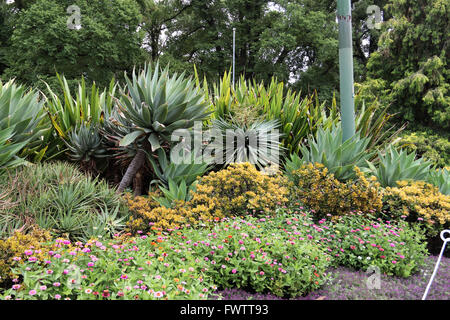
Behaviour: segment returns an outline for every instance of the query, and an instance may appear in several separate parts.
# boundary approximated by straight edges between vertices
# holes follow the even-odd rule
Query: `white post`
[[[445,235],[446,233],[450,234],[450,230],[443,230],[440,234],[441,239],[444,241],[441,251],[436,264],[432,275],[426,289],[422,298],[422,300],[425,300],[427,296],[430,289],[439,267],[440,262],[445,250],[447,242],[449,242],[450,241],[450,237],[447,237],[446,239]]]

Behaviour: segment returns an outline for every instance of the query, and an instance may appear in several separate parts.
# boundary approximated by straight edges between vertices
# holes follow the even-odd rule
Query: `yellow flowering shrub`
[[[214,218],[218,218],[241,215],[246,213],[255,214],[271,212],[278,205],[284,204],[288,201],[287,197],[288,191],[283,182],[281,177],[274,177],[263,174],[257,170],[254,166],[249,163],[229,164],[226,169],[211,173],[203,177],[197,185],[196,191],[193,195],[192,200],[188,203],[193,207],[201,206],[209,211]]]
[[[430,184],[423,181],[397,181],[397,187],[387,187],[383,196],[384,211],[393,219],[403,218],[407,221],[417,223],[422,223],[427,233],[428,238],[435,236],[442,230],[450,227],[450,196],[440,193],[438,188]]]
[[[11,279],[12,275],[10,268],[16,263],[21,263],[28,258],[25,252],[27,250],[33,250],[33,256],[41,260],[46,256],[48,256],[48,252],[52,247],[45,246],[44,243],[51,241],[52,238],[49,232],[35,227],[33,227],[27,234],[17,231],[10,237],[6,239],[0,240],[0,283]]]
[[[312,210],[317,217],[323,217],[327,214],[334,216],[340,216],[348,214],[352,211],[371,212],[381,210],[382,206],[382,196],[379,184],[372,175],[368,180],[357,166],[354,169],[358,178],[345,182],[341,182],[335,178],[333,174],[329,173],[327,168],[323,165],[319,163],[314,164],[310,163],[302,165],[300,169],[294,172],[299,182],[294,189],[297,199]]]
[[[131,220],[127,223],[128,231],[134,233],[139,230],[145,231],[151,228],[173,229],[186,225],[208,224],[222,218],[250,213],[258,214],[262,212],[268,213],[278,205],[286,204],[288,191],[284,185],[281,177],[273,177],[262,174],[248,162],[241,164],[232,164],[225,169],[218,172],[213,172],[201,178],[196,187],[196,191],[191,193],[192,197],[190,201],[179,201],[171,208],[162,207],[152,198],[161,196],[160,192],[151,192],[148,197],[137,197],[133,198],[129,195],[125,196],[132,215]]]

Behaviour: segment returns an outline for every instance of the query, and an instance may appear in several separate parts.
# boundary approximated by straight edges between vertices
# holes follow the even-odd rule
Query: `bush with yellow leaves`
[[[17,263],[21,263],[30,257],[26,254],[32,252],[32,256],[39,258],[36,260],[42,260],[43,256],[48,256],[48,252],[52,247],[47,247],[43,244],[52,240],[50,233],[37,227],[33,227],[27,234],[17,231],[10,237],[0,241],[0,283],[7,281],[12,279],[11,267]]]
[[[140,197],[132,198],[128,194],[127,199],[129,208],[132,213],[132,217],[128,223],[128,231],[134,233],[139,230],[147,232],[150,228],[157,229],[173,229],[187,225],[208,224],[226,217],[250,214],[268,213],[273,211],[277,205],[282,205],[288,202],[287,196],[288,192],[281,177],[274,177],[263,174],[249,163],[231,164],[227,168],[217,172],[212,172],[200,179],[190,201],[178,201],[170,209],[162,206],[152,198],[160,196],[159,192],[151,192],[148,197]]]
[[[423,181],[397,181],[397,187],[387,187],[383,196],[383,211],[389,218],[396,219],[404,219],[409,222],[421,224],[425,230],[428,238],[434,237],[441,231],[450,227],[450,196],[440,193],[438,188],[430,184]]]
[[[357,166],[354,168],[357,178],[346,182],[341,182],[335,178],[333,174],[329,173],[327,168],[323,165],[319,163],[314,164],[309,163],[301,166],[300,169],[293,172],[298,182],[293,191],[296,195],[297,199],[309,208],[314,213],[317,218],[321,218],[329,214],[336,217],[348,214],[352,211],[359,211],[367,213],[381,210],[382,206],[382,196],[379,184],[372,175],[368,180]]]
[[[242,215],[247,213],[252,214],[268,213],[273,211],[277,205],[285,204],[288,200],[287,198],[288,192],[281,177],[274,177],[263,174],[249,163],[230,164],[226,169],[216,172],[212,172],[206,176],[202,177],[190,202],[193,207],[203,206],[203,208],[209,210],[211,214],[214,218],[218,218]]]

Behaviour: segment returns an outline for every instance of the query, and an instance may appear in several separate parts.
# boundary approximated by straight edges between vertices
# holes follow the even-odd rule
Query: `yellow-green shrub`
[[[299,182],[294,189],[297,199],[314,212],[317,217],[322,217],[328,214],[335,216],[340,216],[348,214],[352,211],[371,212],[381,210],[382,206],[382,196],[379,184],[372,175],[368,180],[357,166],[354,168],[357,178],[346,182],[341,182],[334,177],[322,164],[317,163],[315,164],[309,163],[301,166],[294,174]]]
[[[233,164],[218,172],[213,172],[201,178],[196,187],[196,191],[191,193],[192,197],[190,201],[179,201],[171,208],[162,207],[152,198],[160,196],[159,192],[151,192],[148,197],[135,197],[127,196],[128,206],[133,215],[128,224],[128,231],[133,233],[139,230],[145,231],[151,228],[173,229],[186,225],[207,224],[211,222],[218,221],[222,218],[250,213],[251,214],[267,213],[275,209],[277,205],[285,204],[288,200],[286,197],[288,193],[287,188],[283,186],[282,178],[268,176],[261,173],[249,163]]]
[[[450,226],[450,196],[440,193],[438,188],[430,184],[423,181],[397,181],[398,187],[387,187],[383,196],[383,207],[385,214],[394,219],[398,219],[403,217],[406,221],[417,223],[422,223],[428,237],[434,237],[441,231]]]
[[[34,250],[33,255],[41,261],[43,257],[48,255],[48,251],[52,248],[44,246],[44,243],[51,241],[52,238],[49,232],[38,228],[39,227],[33,227],[29,233],[24,233],[17,231],[10,237],[0,241],[0,283],[11,279],[13,275],[10,270],[12,265],[16,263],[23,263],[28,257],[25,253],[26,250]],[[19,262],[14,260],[15,257],[20,258]]]
[[[219,218],[240,215],[248,213],[252,214],[267,213],[272,211],[277,206],[287,202],[288,191],[284,184],[281,177],[274,177],[262,174],[253,166],[249,163],[241,163],[239,164],[231,164],[226,169],[211,173],[201,178],[193,195],[192,200],[188,203],[193,207],[204,206],[211,214],[215,218]]]
[[[181,201],[177,202],[172,208],[166,208],[153,199],[153,197],[160,197],[161,195],[159,191],[151,191],[148,197],[140,196],[133,198],[129,195],[126,195],[126,199],[130,210],[132,214],[127,224],[127,231],[128,231],[134,234],[138,231],[147,231],[151,229],[174,229],[186,224],[195,224],[199,221],[189,209],[185,202]]]

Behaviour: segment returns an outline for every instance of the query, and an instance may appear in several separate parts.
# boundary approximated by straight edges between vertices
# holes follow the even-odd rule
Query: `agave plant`
[[[168,68],[161,72],[158,62],[153,70],[148,64],[137,75],[134,70],[131,81],[125,74],[127,85],[127,91],[121,91],[121,99],[116,99],[118,111],[114,114],[121,116],[109,120],[117,123],[110,128],[127,127],[131,132],[121,138],[118,146],[125,147],[131,146],[137,151],[128,168],[118,188],[120,194],[131,182],[137,171],[141,168],[145,161],[146,153],[149,155],[164,146],[168,146],[173,132],[178,129],[189,129],[193,127],[195,121],[203,121],[208,117],[207,104],[203,102],[203,96],[195,87],[195,83],[190,79],[185,78],[184,74],[169,76]],[[123,132],[117,132],[118,137]]]
[[[164,188],[165,187],[160,186],[160,190],[164,193],[164,197],[153,197],[156,201],[167,208],[171,208],[175,201],[189,201],[191,198],[191,191],[195,191],[196,187],[196,182],[195,182],[189,186],[186,184],[185,180],[181,180],[180,184],[175,183],[175,181],[169,178],[169,184],[168,189]]]
[[[154,171],[158,179],[152,180],[150,184],[158,184],[165,189],[170,188],[169,182],[172,180],[177,186],[184,182],[188,188],[190,186],[196,181],[198,177],[203,175],[209,168],[208,164],[196,160],[192,157],[190,163],[180,163],[170,162],[167,158],[166,154],[162,148],[157,151],[158,159],[157,157],[158,163],[152,158],[149,159],[152,165]]]
[[[427,178],[427,182],[428,182],[439,188],[439,190],[442,194],[449,195],[450,195],[450,172],[447,168],[444,168],[440,169],[435,169],[430,171],[428,176]]]
[[[3,143],[9,145],[8,151],[3,151],[5,157],[9,157],[6,153],[9,153],[19,145],[23,146],[14,152],[15,156],[23,158],[31,157],[38,161],[42,158],[46,151],[46,147],[42,146],[42,138],[51,133],[51,127],[47,121],[43,108],[44,100],[40,98],[39,93],[33,90],[27,92],[24,86],[14,84],[14,80],[4,83],[0,82],[0,131],[8,129],[12,129],[12,131],[5,131],[4,136],[9,132],[8,137]]]
[[[376,176],[378,180],[383,187],[395,187],[397,181],[406,180],[425,180],[430,171],[432,163],[428,161],[425,161],[421,158],[416,159],[416,155],[415,152],[409,153],[404,150],[396,151],[398,150],[390,145],[385,151],[385,153],[378,152],[379,161],[376,167],[373,163],[367,162],[369,168],[369,172]]]
[[[224,158],[223,163],[228,164],[234,162],[238,163],[249,162],[261,168],[273,164],[278,164],[280,155],[282,148],[280,145],[281,135],[278,130],[280,123],[278,120],[262,121],[256,121],[250,124],[239,123],[232,118],[228,122],[223,119],[215,119],[212,123],[212,132],[219,132],[223,135],[221,139],[216,139],[207,146],[207,149],[221,151]]]
[[[14,125],[13,127],[2,130],[0,130],[0,170],[2,169],[13,168],[22,165],[27,162],[22,158],[18,157],[17,155],[22,148],[26,145],[27,141],[19,143],[11,143],[11,139],[14,135],[13,133],[14,129]]]
[[[367,162],[372,156],[373,152],[367,150],[369,139],[360,137],[358,132],[352,137],[343,142],[343,134],[342,127],[339,125],[326,130],[321,128],[318,130],[315,138],[311,136],[308,139],[308,146],[301,147],[302,160],[305,162],[316,163],[320,163],[327,167],[330,173],[333,173],[337,179],[344,181],[355,177],[354,167],[367,168]]]
[[[300,169],[303,164],[304,164],[304,160],[297,154],[292,154],[291,153],[290,158],[286,158],[284,166],[284,172],[288,179],[293,182],[297,185],[299,181],[299,180],[298,176],[294,174],[295,171]]]
[[[87,172],[97,172],[97,167],[96,160],[107,156],[105,147],[103,149],[103,138],[99,133],[98,126],[82,123],[79,127],[73,128],[75,129],[68,134],[68,140],[66,144],[69,150],[69,156],[72,161],[80,162],[82,169]]]

